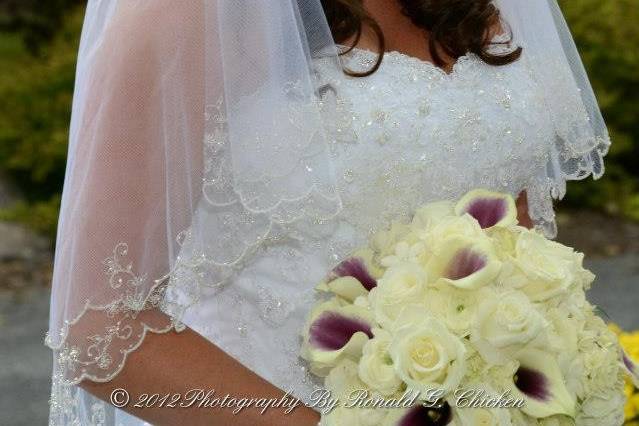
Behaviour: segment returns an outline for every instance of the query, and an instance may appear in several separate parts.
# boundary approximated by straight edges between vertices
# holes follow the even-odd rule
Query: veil
[[[342,208],[332,169],[327,136],[320,111],[319,83],[312,64],[317,58],[341,71],[342,66],[320,0],[244,1],[88,0],[79,49],[65,180],[56,240],[49,329],[45,341],[54,354],[50,424],[97,424],[96,419],[114,419],[120,410],[99,401],[75,385],[83,379],[108,382],[122,370],[128,354],[140,347],[147,332],[161,333],[184,328],[180,321],[186,309],[196,309],[203,291],[214,291],[251,260],[251,254],[276,232],[283,233],[291,223],[302,222],[310,228],[330,222]],[[515,42],[524,46],[548,106],[553,112],[557,140],[548,166],[528,195],[538,201],[531,204],[531,215],[542,226],[553,223],[551,197],[563,197],[566,180],[600,175],[609,140],[590,85],[555,0],[498,0],[498,4],[515,35]]]
[[[49,330],[44,341],[54,352],[50,423],[54,424],[89,423],[92,397],[74,385],[84,379],[102,382],[112,379],[123,367],[128,354],[140,346],[147,332],[181,331],[180,314],[196,303],[200,289],[221,286],[275,228],[300,220],[315,222],[329,219],[342,208],[334,186],[318,104],[311,58],[321,57],[327,64],[342,68],[319,0],[256,1],[90,0],[87,5],[78,56],[66,171],[56,241]],[[179,285],[183,296],[179,304],[165,296]],[[99,416],[115,408],[102,406]],[[179,256],[186,249],[194,256]]]
[[[532,75],[540,89],[544,106],[549,111],[556,136],[547,167],[539,176],[538,181],[527,190],[530,217],[546,235],[553,237],[557,234],[552,200],[564,198],[567,180],[580,180],[590,176],[597,179],[604,173],[603,157],[607,154],[610,144],[610,138],[594,93],[567,24],[556,0],[497,0],[495,3],[504,19],[512,30],[514,44],[522,46],[525,52],[520,60],[526,61]]]

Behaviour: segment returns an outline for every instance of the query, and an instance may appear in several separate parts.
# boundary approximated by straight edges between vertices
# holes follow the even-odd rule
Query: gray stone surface
[[[24,226],[17,224],[4,222],[0,222],[0,234],[2,237],[0,240],[0,261],[24,260],[29,261],[42,255],[50,249],[50,243],[46,238],[36,234]]]
[[[0,174],[0,208],[9,207],[14,203],[20,198],[18,192],[8,181],[4,175]]]
[[[635,253],[608,258],[586,260],[585,265],[597,275],[597,279],[587,294],[589,300],[603,311],[601,315],[605,319],[616,323],[625,330],[634,330],[639,329],[639,254]]]
[[[43,343],[43,338],[48,326],[49,294],[48,290],[41,288],[34,288],[21,292],[13,292],[3,291],[0,295],[0,426],[27,426],[46,425],[48,416],[48,398],[50,390],[50,377],[52,362],[51,352]]]

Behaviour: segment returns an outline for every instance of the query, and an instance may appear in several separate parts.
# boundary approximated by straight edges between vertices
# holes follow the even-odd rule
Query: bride
[[[250,425],[317,424],[320,415],[310,404],[315,384],[298,356],[300,332],[313,301],[313,288],[336,262],[392,220],[410,217],[412,211],[424,202],[457,197],[477,186],[512,194],[517,200],[520,223],[555,237],[552,200],[564,197],[566,180],[600,176],[610,141],[585,73],[555,0],[349,0],[247,1],[89,0],[79,51],[67,166],[57,239],[49,331],[45,341],[54,351],[50,425],[224,424]],[[240,398],[271,398],[284,402],[265,411],[251,406],[234,413]],[[212,400],[227,396],[228,406],[211,408]],[[304,403],[286,414],[297,397]]]

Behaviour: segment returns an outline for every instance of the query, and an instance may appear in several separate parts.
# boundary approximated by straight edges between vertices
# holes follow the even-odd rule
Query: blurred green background
[[[64,171],[76,55],[84,9],[82,0],[50,0],[46,2],[31,0],[4,0],[0,5],[0,56],[3,60],[0,75],[0,178],[12,183],[21,194],[20,200],[0,210],[0,220],[20,222],[50,238],[54,236]],[[565,200],[561,203],[562,209],[579,207],[597,209],[613,216],[639,220],[639,167],[634,163],[639,153],[639,18],[638,0],[563,0],[561,4],[588,70],[613,139],[611,151],[606,158],[606,173],[600,181],[589,180],[571,183]]]

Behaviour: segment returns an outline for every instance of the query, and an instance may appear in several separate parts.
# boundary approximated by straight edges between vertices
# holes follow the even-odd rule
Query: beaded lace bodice
[[[431,64],[397,52],[387,52],[381,70],[368,77],[351,79],[327,92],[326,104],[336,103],[335,117],[327,120],[332,126],[332,151],[337,164],[346,208],[345,217],[368,229],[376,228],[375,223],[381,219],[383,223],[411,212],[417,205],[429,200],[455,197],[473,187],[483,186],[516,194],[529,186],[544,169],[553,137],[546,112],[523,63],[518,62],[502,67],[489,66],[472,54],[461,57],[449,75]],[[376,53],[356,49],[346,60],[346,66],[357,69],[367,69],[375,59]],[[357,214],[357,210],[371,212],[366,215]]]
[[[197,308],[185,312],[183,322],[213,341],[254,371],[276,385],[304,399],[309,397],[313,384],[298,358],[299,334],[314,297],[314,287],[337,261],[365,242],[370,235],[395,220],[406,220],[420,204],[438,199],[458,197],[472,188],[482,187],[518,195],[524,189],[531,193],[530,201],[536,209],[546,209],[540,202],[551,203],[547,190],[542,199],[535,199],[544,183],[553,133],[532,81],[523,62],[493,68],[472,54],[462,57],[449,74],[429,63],[395,52],[388,52],[379,71],[366,78],[339,79],[317,61],[317,70],[323,83],[321,104],[330,141],[330,153],[344,207],[337,218],[322,224],[300,221],[275,230],[224,288],[199,288]],[[345,65],[352,69],[368,67],[375,53],[355,49],[345,57]],[[172,302],[180,304],[182,288],[188,300],[195,285],[186,278],[180,283],[175,283]]]

